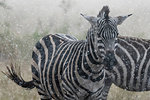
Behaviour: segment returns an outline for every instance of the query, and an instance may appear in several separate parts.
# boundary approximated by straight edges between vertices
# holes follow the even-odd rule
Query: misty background
[[[1,67],[0,71],[6,71],[6,65],[8,65],[12,62],[21,66],[22,75],[25,80],[30,80],[32,75],[31,74],[30,64],[31,60],[32,50],[35,44],[39,39],[48,34],[63,33],[75,36],[79,39],[85,39],[88,28],[89,30],[90,24],[79,14],[82,13],[88,15],[97,16],[97,15],[104,5],[108,5],[110,9],[110,16],[114,17],[123,15],[134,14],[126,20],[122,25],[118,26],[119,34],[123,36],[129,36],[141,38],[150,39],[150,0],[0,0],[0,67]],[[39,99],[36,89],[31,91],[25,90],[17,86],[5,76],[0,72],[0,100],[35,100]],[[133,92],[125,91],[114,86],[112,86],[109,95],[108,100],[149,100],[150,96],[149,95],[150,92],[143,92],[137,93]]]
[[[150,38],[149,31],[150,33],[150,1],[148,0],[5,0],[6,4],[11,8],[8,10],[1,8],[0,12],[1,14],[0,15],[1,23],[4,21],[9,21],[10,23],[10,27],[12,31],[13,32],[19,35],[26,34],[31,34],[37,30],[43,30],[47,29],[50,33],[54,33],[59,32],[59,28],[67,24],[67,33],[74,34],[77,36],[81,34],[86,34],[86,32],[89,27],[89,23],[84,20],[80,15],[80,13],[96,16],[101,9],[104,5],[108,5],[110,9],[110,16],[114,16],[125,15],[132,13],[134,15],[133,16],[127,19],[119,28],[120,35],[135,36],[139,36],[139,35],[144,38]],[[41,26],[38,25],[40,24]]]
[[[18,59],[16,60],[26,59],[31,60],[31,55],[32,49],[35,44],[39,39],[48,34],[63,33],[72,35],[76,37],[80,40],[85,39],[88,28],[89,30],[90,24],[79,14],[82,13],[88,15],[97,16],[97,15],[104,5],[108,5],[110,9],[110,16],[114,17],[122,15],[134,14],[126,20],[122,25],[118,26],[119,34],[123,36],[129,36],[150,39],[150,9],[149,4],[150,6],[150,1],[146,0],[90,0],[0,0],[0,41],[2,41],[0,44],[1,48],[0,49],[0,60],[5,60],[2,58],[13,59]]]

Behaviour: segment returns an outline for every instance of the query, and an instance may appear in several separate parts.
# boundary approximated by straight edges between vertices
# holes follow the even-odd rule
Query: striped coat
[[[145,91],[149,91],[150,89],[150,40],[143,39],[130,37],[118,37],[118,44],[115,53],[115,59],[117,60],[118,64],[117,66],[113,67],[113,69],[111,71],[107,70],[106,73],[106,83],[104,91],[105,96],[106,98],[108,93],[111,85],[113,83],[117,86],[123,89],[125,89],[131,91],[138,91],[136,92]],[[111,79],[113,80],[110,80]]]

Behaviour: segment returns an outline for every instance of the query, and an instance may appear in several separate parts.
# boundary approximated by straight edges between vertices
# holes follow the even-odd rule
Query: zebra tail
[[[10,67],[6,66],[6,67],[8,71],[8,73],[6,73],[2,71],[2,73],[6,75],[7,77],[13,81],[18,85],[24,88],[31,89],[33,89],[35,86],[33,80],[27,82],[25,81],[24,80],[21,75],[20,71],[19,69],[19,73],[17,73],[13,64],[11,64]]]

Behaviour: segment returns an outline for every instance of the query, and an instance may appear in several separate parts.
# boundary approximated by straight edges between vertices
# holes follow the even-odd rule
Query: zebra
[[[50,34],[44,37],[37,42],[33,50],[32,55],[32,62],[31,66],[32,72],[32,80],[27,82],[22,79],[21,75],[17,75],[15,69],[12,64],[10,68],[6,67],[9,73],[5,74],[12,80],[20,86],[26,88],[31,89],[36,87],[39,95],[40,95],[41,100],[98,100],[102,100],[102,96],[101,92],[105,84],[105,64],[112,66],[116,64],[116,62],[114,59],[114,53],[116,45],[117,38],[119,33],[118,32],[117,25],[119,25],[127,18],[131,15],[115,17],[109,17],[109,10],[108,6],[104,6],[96,17],[90,16],[85,15],[81,14],[84,18],[90,22],[91,26],[87,33],[86,40],[80,40],[80,41],[73,37],[69,35],[61,34],[53,34],[55,35]],[[104,62],[111,62],[110,64]]]
[[[118,36],[116,49],[114,53],[115,54],[115,58],[118,64],[115,65],[115,67],[112,67],[112,70],[106,70],[105,86],[102,92],[103,92],[103,97],[105,97],[105,100],[107,99],[107,96],[110,88],[113,82],[116,86],[129,91],[141,92],[142,91],[149,91],[150,89],[150,40],[133,37]]]

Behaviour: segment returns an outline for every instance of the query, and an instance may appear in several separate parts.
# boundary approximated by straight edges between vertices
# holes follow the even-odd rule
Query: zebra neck
[[[93,82],[102,80],[104,76],[104,72],[103,67],[100,61],[99,60],[99,59],[95,52],[94,45],[94,37],[92,35],[88,35],[87,38],[87,42],[85,42],[84,47],[83,45],[82,51],[79,56],[78,61],[78,66],[77,70],[79,75],[84,79],[87,79],[92,81]]]
[[[103,67],[103,64],[101,62],[103,61],[100,61],[100,60],[95,49],[94,36],[94,35],[90,33],[89,35],[88,33],[87,40],[87,45],[86,43],[84,50],[85,48],[84,53],[85,53],[83,59],[82,63],[83,61],[83,66],[87,71],[88,69],[88,73],[89,72],[93,75],[99,74],[99,71],[100,73]]]
[[[92,74],[95,75],[93,74],[98,74],[102,69],[103,67],[103,63],[102,65],[101,61],[98,61],[100,60],[96,57],[94,57],[95,52],[93,52],[88,49],[90,47],[86,46],[85,49],[85,54],[84,54],[82,62],[83,62],[83,67],[87,70]]]
[[[96,46],[96,41],[94,35],[95,34],[91,31],[88,31],[87,39],[86,50],[87,55],[89,55],[91,59],[92,59],[98,62],[102,62],[100,58],[99,57],[98,52],[98,48]]]

